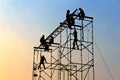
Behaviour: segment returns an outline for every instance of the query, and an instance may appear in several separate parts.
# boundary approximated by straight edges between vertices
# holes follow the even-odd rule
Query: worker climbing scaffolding
[[[44,65],[45,61],[47,64],[46,57],[45,59],[44,55],[40,57],[40,62],[38,68],[38,69],[41,68],[41,63],[43,66],[45,70],[45,63]]]

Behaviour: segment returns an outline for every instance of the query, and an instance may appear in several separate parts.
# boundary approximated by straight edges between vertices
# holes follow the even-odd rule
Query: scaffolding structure
[[[46,42],[50,42],[49,41],[51,37],[51,35],[54,39],[54,43],[49,45],[49,51],[45,51],[43,47],[42,46],[36,47],[34,47],[33,62],[33,67],[32,80],[95,80],[94,71],[94,55],[93,38],[93,17],[91,17],[85,16],[84,20],[79,19],[78,14],[80,12],[76,9],[72,14],[76,24],[72,25],[72,29],[69,29],[66,21],[65,19],[62,23],[61,21],[60,25],[46,38]],[[38,67],[40,62],[40,58],[42,54],[43,55],[46,57],[47,61],[47,63],[45,63],[45,69],[41,66],[39,70]],[[77,32],[77,44],[73,44],[74,40],[74,35],[73,35],[75,28]],[[73,46],[73,45],[75,45],[74,49]],[[78,44],[78,49],[77,47]]]

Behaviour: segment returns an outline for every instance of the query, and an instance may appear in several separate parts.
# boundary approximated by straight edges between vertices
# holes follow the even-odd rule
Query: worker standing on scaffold
[[[68,24],[68,28],[72,29],[71,26],[74,25],[75,22],[74,21],[73,15],[71,13],[70,15],[70,10],[67,10],[66,16],[66,20]]]
[[[45,66],[44,62],[46,62],[47,64],[46,58],[43,56],[45,55],[41,56],[40,61],[40,65],[39,63],[38,69],[41,68],[41,63],[43,66],[45,70]]]
[[[73,17],[73,14],[70,14],[70,26],[74,25],[75,23],[75,21]]]
[[[78,15],[79,19],[84,20],[85,16],[84,10],[81,8],[79,8],[80,13]]]
[[[77,38],[77,32],[75,28],[73,34],[74,35],[73,48],[74,50],[75,48],[75,43],[77,47],[78,50],[79,48],[79,47],[77,43],[78,39]]]

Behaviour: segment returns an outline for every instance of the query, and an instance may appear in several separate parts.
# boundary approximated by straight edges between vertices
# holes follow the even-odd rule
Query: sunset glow
[[[98,1],[84,0],[52,0],[54,1],[46,0],[0,0],[0,80],[32,80],[32,72],[33,48],[34,46],[38,46],[40,44],[39,40],[42,35],[45,34],[46,36],[50,34],[59,24],[61,22],[65,19],[65,15],[68,8],[72,11],[81,7],[83,8],[86,14],[86,15],[91,16],[94,18],[94,38],[101,52],[105,59],[108,66],[111,71],[112,75],[113,73],[114,80],[119,80],[120,78],[120,57],[120,41],[120,35],[119,37],[120,31],[120,21],[119,23],[120,15],[120,0],[102,0]],[[96,48],[95,49],[95,70],[96,80],[111,80],[110,76],[103,63],[100,57]]]

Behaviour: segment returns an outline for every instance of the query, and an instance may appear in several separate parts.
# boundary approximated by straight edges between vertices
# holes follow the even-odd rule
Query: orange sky
[[[21,38],[14,33],[9,30],[3,30],[5,31],[0,31],[0,80],[7,80],[9,79],[12,80],[10,79],[15,80],[31,80],[31,75],[32,75],[31,71],[32,65],[32,49],[30,49],[30,47],[25,44],[28,42],[23,41],[22,38]],[[29,53],[29,57],[28,55]]]
[[[99,47],[105,59],[105,60],[111,71],[115,80],[119,80],[120,78],[120,68],[119,70],[120,64],[120,36],[119,38],[120,30],[120,21],[119,23],[120,15],[120,10],[119,12],[120,6],[120,1],[118,0],[101,0],[97,1],[85,0],[54,0],[53,2],[49,0],[0,0],[0,80],[32,80],[32,66],[33,48],[34,46],[38,46],[41,35],[46,34],[44,35],[49,35],[59,24],[61,22],[65,19],[66,10],[69,9],[72,11],[76,9],[77,8],[82,7],[85,11],[86,15],[93,16],[94,18],[94,36],[95,40]],[[95,52],[95,71],[96,79],[99,80],[110,80],[110,76],[103,63],[98,53],[99,52]]]

